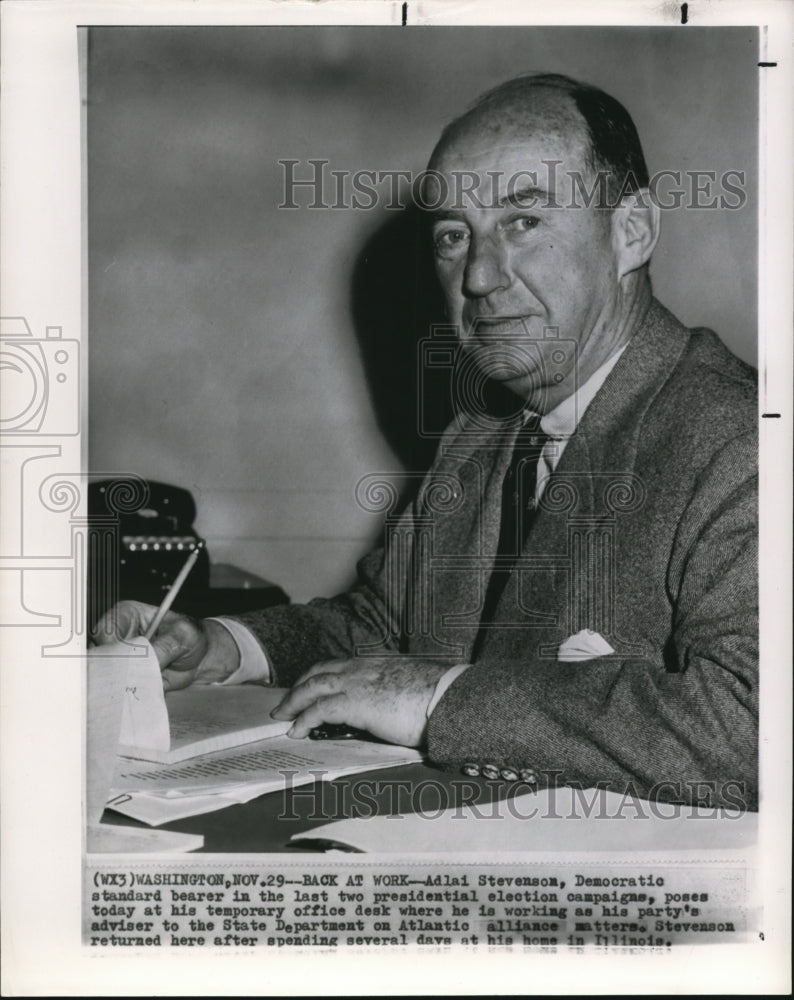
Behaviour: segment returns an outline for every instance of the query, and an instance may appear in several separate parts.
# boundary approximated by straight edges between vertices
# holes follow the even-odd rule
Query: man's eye
[[[469,234],[467,230],[459,229],[441,231],[433,236],[434,249],[439,256],[446,257],[455,256],[462,252],[468,246]]]
[[[540,223],[540,219],[535,216],[521,216],[510,221],[506,228],[512,231],[521,233],[531,231],[538,227]]]

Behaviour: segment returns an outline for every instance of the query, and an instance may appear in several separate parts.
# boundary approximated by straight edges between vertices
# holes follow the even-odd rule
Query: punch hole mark
[[[776,67],[779,64],[776,62],[759,62],[757,65],[762,68]]]
[[[780,418],[782,414],[778,413],[764,413],[763,415],[762,413],[762,418]]]
[[[408,2],[403,2],[402,7],[402,26],[406,26],[407,24],[408,6]]]
[[[682,3],[681,6],[681,24],[687,24],[688,20],[688,3]]]

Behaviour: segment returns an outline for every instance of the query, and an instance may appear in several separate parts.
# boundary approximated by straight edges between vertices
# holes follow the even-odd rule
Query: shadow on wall
[[[410,207],[390,218],[367,242],[358,256],[352,278],[352,316],[378,427],[404,466],[411,471],[425,470],[431,463],[438,441],[437,435],[428,436],[428,431],[446,426],[453,416],[449,392],[424,393],[422,421],[419,417],[421,341],[430,335],[432,325],[445,322],[444,300],[435,275],[426,219],[417,207]]]

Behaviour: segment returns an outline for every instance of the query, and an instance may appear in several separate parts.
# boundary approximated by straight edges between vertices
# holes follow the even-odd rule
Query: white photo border
[[[761,0],[755,4],[695,1],[686,5],[688,23],[697,26],[761,25],[761,62],[775,64],[760,71],[759,369],[763,475],[761,497],[762,719],[760,848],[765,940],[754,944],[688,947],[671,955],[526,955],[495,952],[411,955],[365,952],[350,956],[259,953],[255,956],[200,954],[97,957],[81,944],[83,829],[82,785],[84,694],[80,658],[42,658],[36,626],[2,629],[2,794],[3,992],[8,995],[121,995],[155,993],[163,995],[382,994],[391,983],[399,994],[509,993],[787,992],[790,941],[791,671],[790,583],[791,521],[792,220],[791,39],[794,6],[786,0]],[[6,0],[1,6],[2,230],[0,284],[3,316],[24,315],[37,338],[56,323],[80,360],[82,398],[85,402],[87,341],[78,27],[96,24],[373,24],[401,26],[404,4],[372,0],[318,3],[293,3],[144,0],[135,4],[68,0]],[[406,5],[408,24],[671,25],[681,22],[681,5],[635,2],[500,3],[431,1]],[[52,563],[36,606],[46,606],[46,587],[61,586],[68,602],[70,538],[45,519],[35,555]],[[19,461],[3,466],[3,543],[16,530],[10,520],[21,507]],[[46,439],[68,473],[85,467],[85,442],[76,432]]]

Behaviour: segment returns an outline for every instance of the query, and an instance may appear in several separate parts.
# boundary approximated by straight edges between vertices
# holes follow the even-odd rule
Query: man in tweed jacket
[[[659,212],[647,194],[647,171],[631,118],[617,102],[596,90],[557,76],[520,78],[496,89],[446,129],[434,153],[427,200],[434,210],[433,243],[451,322],[460,330],[462,363],[508,391],[517,404],[502,417],[464,400],[424,483],[402,517],[388,519],[384,545],[361,561],[357,586],[337,598],[243,615],[234,622],[193,623],[175,616],[155,640],[167,687],[197,682],[261,680],[294,686],[276,715],[295,720],[292,733],[299,738],[320,722],[348,722],[394,742],[426,746],[431,762],[449,768],[524,776],[532,781],[583,782],[674,800],[754,805],[756,800],[758,675],[757,610],[756,394],[753,374],[709,330],[688,331],[652,297],[647,266],[658,236]],[[520,503],[520,550],[505,556],[505,480],[515,473],[510,458],[533,427],[537,472]],[[459,178],[489,180],[488,194],[460,198]],[[583,197],[599,177],[606,178],[596,205]],[[150,608],[127,607],[143,632]]]

